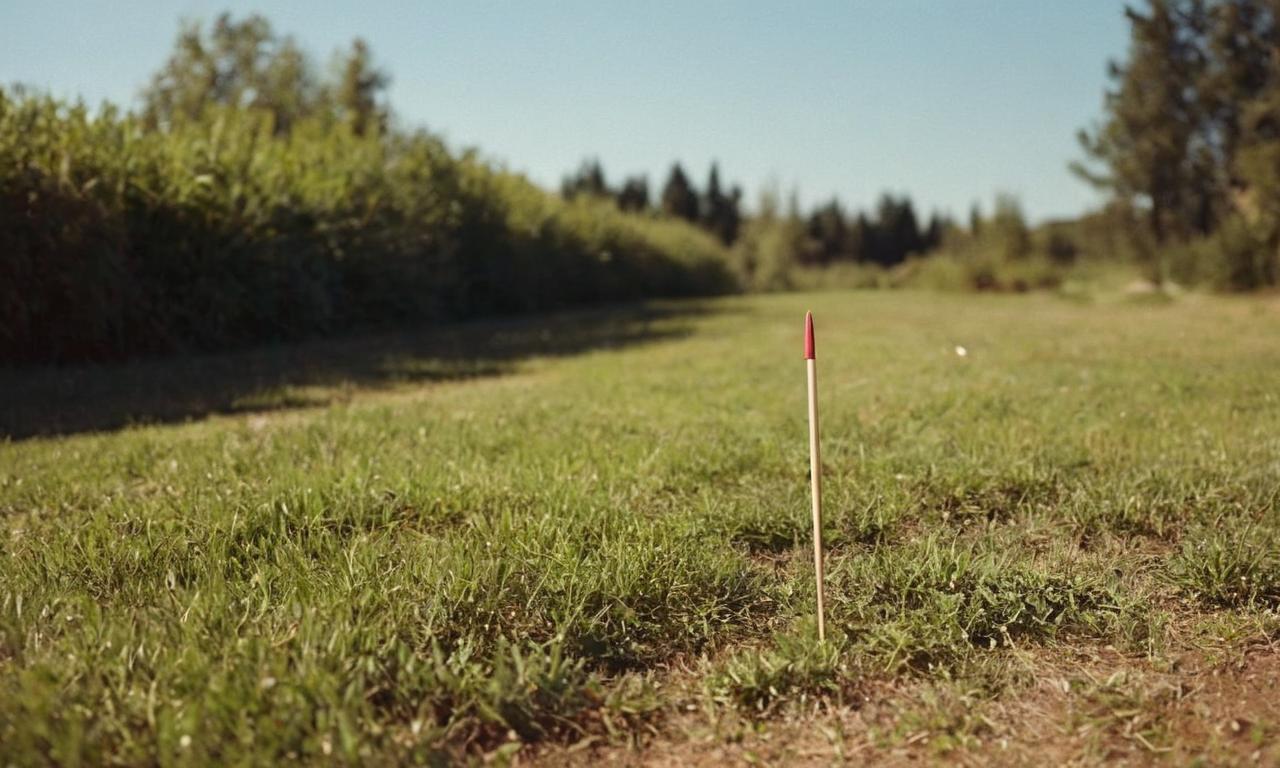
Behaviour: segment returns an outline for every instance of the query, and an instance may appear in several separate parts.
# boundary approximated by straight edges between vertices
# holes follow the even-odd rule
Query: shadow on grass
[[[347,397],[355,390],[503,375],[512,371],[521,360],[541,356],[557,356],[688,335],[691,317],[712,311],[704,301],[631,305],[563,313],[491,320],[305,342],[206,356],[169,358],[106,366],[0,369],[0,438],[18,439],[117,429],[134,424],[177,422],[211,415],[286,409],[326,404]]]

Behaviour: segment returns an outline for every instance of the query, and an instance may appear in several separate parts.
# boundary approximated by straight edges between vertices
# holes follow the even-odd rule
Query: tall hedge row
[[[222,109],[160,131],[146,130],[138,119],[109,107],[94,111],[50,99],[0,91],[0,362],[66,362],[209,350],[337,332],[352,328],[539,310],[596,302],[722,292],[734,288],[724,249],[713,238],[685,223],[621,213],[608,203],[586,200],[565,202],[515,175],[493,169],[470,154],[456,156],[427,133],[359,136],[338,123],[319,119],[293,126],[287,135],[275,131],[269,117],[251,111]]]

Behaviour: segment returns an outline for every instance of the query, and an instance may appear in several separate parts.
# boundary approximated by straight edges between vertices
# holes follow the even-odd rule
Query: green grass
[[[16,439],[0,446],[0,749],[12,764],[446,761],[519,743],[631,738],[686,702],[773,718],[789,704],[840,699],[869,681],[960,680],[971,695],[994,696],[1018,679],[1011,655],[1029,648],[1105,643],[1136,657],[1169,654],[1185,625],[1240,626],[1274,632],[1280,569],[1275,558],[1280,480],[1280,308],[1273,300],[1183,297],[1169,304],[1076,303],[1045,295],[972,297],[902,293],[828,293],[740,298],[503,323],[122,368],[3,373],[5,427]],[[799,333],[805,308],[817,316],[828,538],[829,646],[813,644],[804,382]]]

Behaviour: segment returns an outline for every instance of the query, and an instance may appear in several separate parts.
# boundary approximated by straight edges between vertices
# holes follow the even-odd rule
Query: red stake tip
[[[805,338],[804,343],[805,359],[815,359],[815,347],[812,312],[806,312],[805,325]]]

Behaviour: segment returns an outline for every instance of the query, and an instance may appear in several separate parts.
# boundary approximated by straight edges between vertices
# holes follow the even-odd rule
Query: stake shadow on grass
[[[120,429],[131,425],[180,422],[212,415],[271,411],[322,405],[340,400],[357,390],[505,375],[514,371],[523,360],[544,356],[560,356],[682,337],[690,334],[693,318],[713,311],[708,302],[689,301],[636,304],[542,315],[525,316],[348,336],[204,356],[188,356],[109,365],[0,369],[0,438],[13,440]]]

